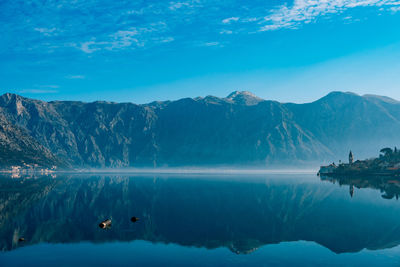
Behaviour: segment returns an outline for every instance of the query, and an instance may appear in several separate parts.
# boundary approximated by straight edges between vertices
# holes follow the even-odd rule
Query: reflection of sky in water
[[[235,176],[188,175],[179,177],[172,175],[149,175],[145,177],[115,176],[111,177],[65,176],[24,179],[0,178],[0,247],[0,265],[49,265],[58,264],[71,265],[95,263],[101,265],[109,265],[115,262],[122,265],[133,264],[199,266],[216,265],[229,266],[275,264],[287,265],[300,264],[320,265],[327,262],[333,265],[346,264],[353,265],[374,264],[395,265],[400,263],[398,256],[400,239],[399,202],[394,199],[384,199],[376,186],[361,189],[355,188],[353,198],[350,197],[348,181],[335,184],[321,181],[314,175],[295,175],[273,174],[275,175]],[[99,228],[98,223],[107,218],[113,218],[112,229],[104,230]],[[132,216],[137,216],[141,219],[134,224],[129,221]],[[18,237],[24,237],[26,242],[18,242]]]
[[[95,244],[87,243],[55,245],[43,244],[19,249],[0,256],[0,264],[19,266],[35,265],[80,266],[94,265],[99,266],[127,265],[132,266],[246,266],[362,266],[396,266],[400,265],[399,247],[377,251],[370,251],[364,250],[355,254],[349,253],[337,254],[315,243],[302,241],[294,242],[286,242],[278,244],[264,246],[248,255],[237,255],[225,248],[218,248],[210,250],[204,248],[186,247],[173,244],[156,244],[145,241],[136,241],[128,243],[114,242],[115,243]]]

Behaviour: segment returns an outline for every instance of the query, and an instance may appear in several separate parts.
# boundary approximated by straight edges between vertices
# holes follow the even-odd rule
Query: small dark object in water
[[[140,219],[136,217],[132,217],[131,220],[131,222],[135,223],[136,222]]]
[[[354,191],[354,187],[352,184],[349,188],[349,192],[351,197],[353,197]]]
[[[111,219],[106,219],[108,220],[105,220],[99,224],[99,227],[103,229],[111,227]]]
[[[20,242],[24,242],[25,240],[25,238],[21,237],[17,240]]]

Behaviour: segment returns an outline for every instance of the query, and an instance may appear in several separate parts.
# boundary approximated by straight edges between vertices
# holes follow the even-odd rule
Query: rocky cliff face
[[[0,110],[7,125],[21,129],[32,141],[48,150],[62,162],[70,166],[85,167],[195,166],[210,165],[252,165],[265,166],[271,164],[290,164],[311,161],[320,162],[344,157],[350,148],[360,156],[371,155],[381,147],[398,144],[400,140],[400,103],[387,98],[374,96],[359,96],[354,94],[335,92],[315,102],[306,104],[283,104],[278,102],[263,100],[247,92],[234,92],[226,98],[219,98],[211,96],[193,99],[187,98],[176,101],[156,102],[144,105],[128,103],[95,102],[91,103],[62,101],[46,102],[30,99],[11,94],[5,94],[0,97]],[[3,143],[5,147],[11,147],[15,144],[10,140]]]
[[[55,154],[62,161],[72,166],[111,167],[119,167],[130,166],[134,163],[145,162],[152,162],[153,148],[151,128],[154,120],[153,109],[132,104],[120,104],[101,102],[90,103],[74,102],[53,102],[49,103],[25,98],[17,95],[5,94],[0,99],[1,110],[10,123],[24,129],[36,140]]]
[[[7,120],[1,112],[0,114],[0,167],[4,167],[14,165],[19,165],[23,163],[30,164],[36,163],[48,167],[55,165],[59,165],[63,166],[64,164],[55,157],[49,150],[39,143],[24,130],[14,125]]]

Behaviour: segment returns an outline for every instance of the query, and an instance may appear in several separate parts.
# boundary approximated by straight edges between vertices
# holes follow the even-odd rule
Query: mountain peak
[[[328,97],[334,97],[351,96],[358,96],[359,98],[359,95],[355,93],[351,92],[337,91],[333,91],[331,92],[325,96]]]
[[[262,101],[264,101],[263,100],[252,93],[248,91],[235,91],[228,95],[226,99],[233,102],[237,104],[251,105],[255,105]]]
[[[1,98],[5,99],[10,100],[13,98],[17,98],[15,97],[19,96],[13,93],[3,93],[5,94],[1,95]]]
[[[25,101],[38,101],[42,102],[44,101],[32,99],[24,97],[18,94],[12,93],[4,93],[4,94],[0,96],[0,100],[4,102],[12,102],[24,100]]]
[[[248,91],[234,91],[227,96],[228,99],[232,99],[238,96],[247,96],[251,97],[258,98],[257,96],[252,93]]]
[[[16,106],[18,102],[20,102],[22,98],[22,97],[16,94],[10,93],[6,93],[0,96],[0,105],[5,106],[9,105]]]
[[[325,102],[334,103],[342,105],[346,104],[349,101],[353,101],[357,99],[358,100],[362,100],[362,97],[357,94],[351,92],[333,91],[323,97],[313,102],[314,103],[318,103]]]

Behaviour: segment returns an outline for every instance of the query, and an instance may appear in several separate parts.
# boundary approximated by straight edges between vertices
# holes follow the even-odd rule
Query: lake
[[[397,181],[388,179],[340,179],[320,178],[313,174],[280,174],[227,175],[195,174],[108,174],[104,175],[74,174],[14,178],[4,175],[0,177],[0,266],[133,266],[316,266],[400,266],[400,203],[397,199],[400,191],[400,186]],[[98,223],[111,218],[112,226],[102,230]],[[137,222],[130,222],[133,216],[140,218]]]

